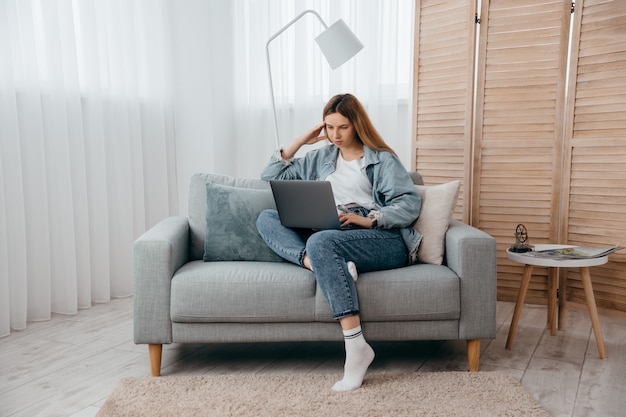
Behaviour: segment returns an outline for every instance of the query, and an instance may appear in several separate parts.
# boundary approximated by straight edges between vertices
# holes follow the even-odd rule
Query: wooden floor
[[[55,316],[50,322],[30,323],[28,329],[0,339],[0,417],[64,416],[81,417],[94,416],[122,377],[150,375],[147,347],[134,345],[132,338],[132,299],[119,299],[107,304],[97,305],[74,316]],[[546,327],[546,307],[533,305],[524,306],[512,352],[505,350],[505,344],[514,305],[507,302],[499,302],[497,311],[498,329],[496,340],[483,340],[480,362],[481,371],[506,371],[520,381],[536,400],[554,416],[626,416],[626,313],[600,310],[600,318],[608,359],[600,360],[587,311],[584,306],[573,304],[568,311],[566,329],[551,337]],[[211,345],[166,345],[163,354],[163,375],[262,373],[341,373],[343,364],[343,344],[331,343],[245,344]],[[377,356],[369,372],[426,372],[466,370],[466,344],[462,341],[441,342],[396,342],[372,343]]]

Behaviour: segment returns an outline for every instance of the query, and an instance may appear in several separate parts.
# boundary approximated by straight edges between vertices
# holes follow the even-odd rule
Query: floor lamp
[[[266,46],[266,53],[269,81],[273,111],[276,146],[280,148],[277,117],[270,60],[269,51],[269,46],[271,42],[306,14],[310,13],[317,17],[325,30],[319,35],[315,39],[323,54],[333,70],[337,68],[346,62],[359,52],[363,47],[363,45],[341,18],[329,28],[318,13],[312,10],[305,10],[288,23],[268,40]]]

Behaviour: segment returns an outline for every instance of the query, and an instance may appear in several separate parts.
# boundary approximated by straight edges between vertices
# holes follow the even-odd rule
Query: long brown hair
[[[356,97],[350,94],[340,94],[332,97],[325,106],[323,112],[323,121],[328,114],[338,113],[347,118],[354,126],[357,140],[369,148],[378,151],[387,151],[395,155],[394,151],[384,140],[373,125],[365,109]]]

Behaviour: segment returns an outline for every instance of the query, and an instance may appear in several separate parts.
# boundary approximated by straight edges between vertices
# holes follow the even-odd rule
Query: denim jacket
[[[379,152],[364,146],[364,158],[366,174],[373,188],[373,199],[376,205],[370,214],[377,220],[377,228],[389,229],[394,228],[400,229],[409,254],[409,264],[415,263],[420,242],[422,237],[413,226],[420,213],[421,205],[421,196],[416,190],[412,181],[403,165],[395,155],[385,151]],[[323,180],[329,175],[334,172],[339,150],[334,144],[310,151],[303,157],[286,160],[282,158],[279,150],[274,154],[261,174],[261,178],[267,181],[273,179],[288,179]]]

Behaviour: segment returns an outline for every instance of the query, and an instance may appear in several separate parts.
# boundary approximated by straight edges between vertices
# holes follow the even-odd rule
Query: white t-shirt
[[[362,206],[370,209],[375,206],[372,194],[372,186],[367,177],[365,170],[365,163],[363,158],[350,161],[345,161],[339,152],[335,171],[325,179],[330,182],[332,187],[336,205],[352,203],[357,203]]]

